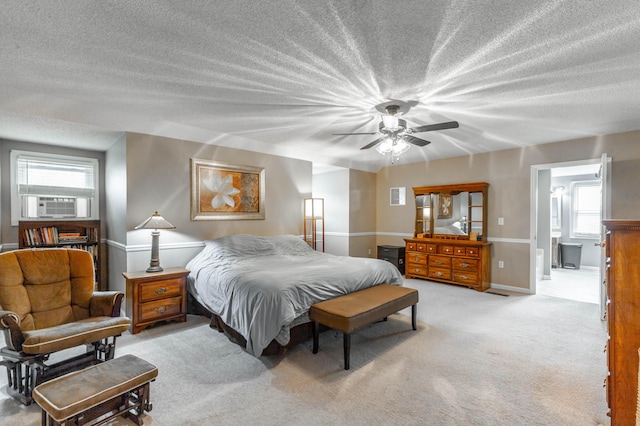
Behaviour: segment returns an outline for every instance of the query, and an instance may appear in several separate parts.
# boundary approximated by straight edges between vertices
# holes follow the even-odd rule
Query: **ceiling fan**
[[[375,149],[383,155],[390,152],[397,156],[409,149],[410,144],[422,147],[432,142],[416,137],[412,134],[417,133],[454,128],[459,128],[459,123],[455,121],[446,122],[409,128],[405,120],[396,116],[401,107],[395,104],[390,104],[385,106],[385,111],[388,113],[382,115],[382,120],[379,124],[379,132],[337,133],[333,135],[373,135],[380,134],[381,137],[362,147],[361,150],[369,149],[379,144],[381,144]]]

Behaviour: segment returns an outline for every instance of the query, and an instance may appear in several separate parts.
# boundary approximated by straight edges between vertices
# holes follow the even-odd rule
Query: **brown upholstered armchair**
[[[124,294],[120,292],[94,292],[95,279],[93,259],[91,254],[83,250],[57,249],[27,249],[0,253],[0,326],[3,330],[6,346],[0,349],[1,363],[7,368],[9,393],[27,406],[32,402],[31,391],[36,385],[71,371],[77,370],[113,358],[117,336],[128,329],[130,323],[129,318],[120,316],[120,307]],[[48,363],[50,354],[86,344],[84,353],[59,360],[53,364]]]

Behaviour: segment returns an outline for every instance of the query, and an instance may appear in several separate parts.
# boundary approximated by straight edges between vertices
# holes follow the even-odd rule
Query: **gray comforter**
[[[291,235],[264,237],[241,234],[205,241],[205,248],[185,266],[191,271],[189,278],[189,290],[197,300],[243,336],[247,340],[246,350],[255,356],[260,356],[264,348],[277,336],[282,337],[278,341],[284,344],[288,341],[288,327],[298,318],[307,314],[311,304],[382,283],[402,284],[402,276],[395,266],[383,260],[332,255],[314,251],[301,238]]]

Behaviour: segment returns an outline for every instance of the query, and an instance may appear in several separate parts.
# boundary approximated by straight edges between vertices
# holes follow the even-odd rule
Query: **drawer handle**
[[[416,256],[414,260],[415,261],[417,262],[420,261],[420,258]]]
[[[466,280],[469,278],[465,275],[461,275],[460,277],[462,280]]]
[[[470,266],[470,264],[466,263],[461,263],[460,266],[464,268],[466,268]]]
[[[167,292],[167,288],[165,287],[160,288],[156,289],[156,294],[163,294]]]
[[[438,260],[437,259],[435,263],[439,265],[441,265],[444,263],[442,261]]]
[[[436,272],[437,277],[438,276],[442,276],[443,275],[442,272],[438,271],[439,272]]]
[[[159,307],[154,310],[159,313],[164,313],[166,310],[167,309],[166,306],[161,306],[163,307]]]

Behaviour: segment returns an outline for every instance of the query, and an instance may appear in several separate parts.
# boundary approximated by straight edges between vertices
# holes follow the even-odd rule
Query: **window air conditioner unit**
[[[38,197],[38,217],[45,218],[72,218],[77,216],[76,201],[76,197]]]

